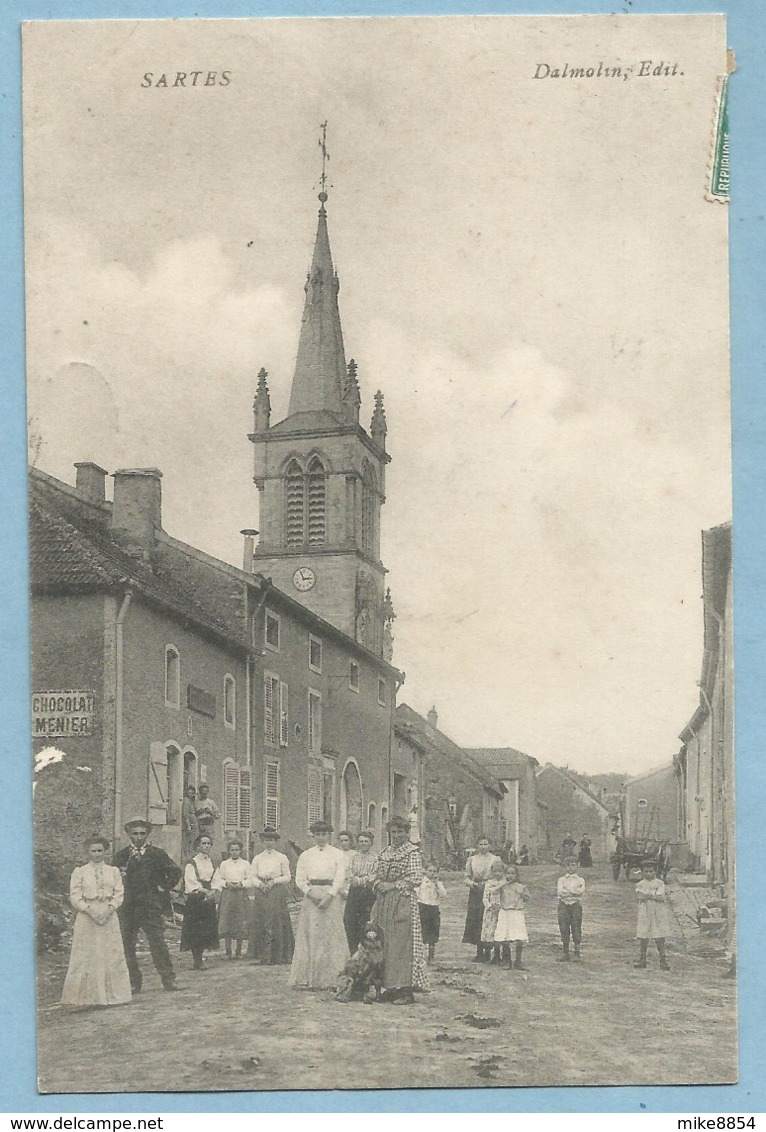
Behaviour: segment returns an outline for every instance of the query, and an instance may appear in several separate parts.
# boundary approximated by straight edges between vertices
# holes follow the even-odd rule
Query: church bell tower
[[[380,559],[380,517],[385,498],[386,440],[387,427],[382,392],[376,392],[369,430],[360,425],[361,391],[356,362],[346,359],[338,304],[339,280],[333,265],[328,234],[324,130],[321,143],[323,162],[318,223],[312,260],[305,284],[305,300],[287,417],[272,425],[267,373],[260,369],[253,407],[254,480],[260,499],[260,541],[254,552],[253,569],[374,653],[391,660],[393,610],[385,582],[386,571]]]

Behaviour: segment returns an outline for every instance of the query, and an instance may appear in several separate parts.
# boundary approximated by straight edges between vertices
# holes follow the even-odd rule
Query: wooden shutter
[[[233,831],[239,829],[239,794],[240,768],[234,762],[226,762],[223,769],[223,825],[225,830]]]
[[[289,722],[288,699],[288,685],[284,682],[280,682],[280,746],[287,747],[289,740]]]
[[[278,829],[280,818],[280,767],[278,762],[268,762],[265,769],[264,782],[264,814],[265,824],[271,825]]]
[[[315,821],[321,820],[323,815],[322,796],[322,769],[316,765],[310,764],[308,770],[308,820],[309,824]]]
[[[164,744],[158,742],[150,743],[150,751],[148,785],[148,820],[155,825],[166,825],[168,820],[168,796],[167,751]]]
[[[237,828],[242,831],[251,831],[253,827],[252,784],[252,770],[248,767],[239,767],[238,823]]]
[[[264,733],[268,742],[275,743],[277,738],[278,730],[277,717],[279,713],[279,705],[278,701],[280,684],[279,679],[268,673],[264,677]]]

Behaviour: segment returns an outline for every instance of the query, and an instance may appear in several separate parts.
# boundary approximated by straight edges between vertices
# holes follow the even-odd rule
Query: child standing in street
[[[487,953],[493,948],[493,955],[491,961],[499,963],[501,959],[501,949],[499,944],[495,942],[495,935],[500,909],[502,889],[506,882],[506,867],[504,863],[498,860],[491,866],[489,878],[485,884],[483,896],[484,911],[481,930],[481,941]],[[510,959],[510,952],[506,944],[508,954],[504,957]]]
[[[670,916],[668,909],[665,883],[657,876],[656,865],[653,861],[646,861],[642,866],[642,879],[636,884],[636,893],[638,900],[638,912],[636,936],[640,946],[639,958],[633,965],[637,968],[646,968],[649,941],[653,939],[656,945],[662,970],[670,970],[665,951],[665,939],[672,931]]]
[[[563,946],[563,953],[559,962],[570,962],[570,933],[574,948],[574,961],[580,961],[580,952],[582,933],[582,918],[583,912],[581,898],[585,891],[585,879],[577,873],[574,858],[568,858],[564,864],[564,874],[557,880],[558,908],[558,924]]]
[[[524,907],[529,898],[529,890],[519,880],[518,869],[514,864],[506,867],[506,877],[500,893],[500,907],[494,941],[503,945],[503,950],[507,958],[507,967],[519,970],[524,970],[521,962],[524,943],[528,941],[524,911]],[[515,943],[515,960],[511,964],[510,943]]]
[[[428,951],[427,960],[430,964],[435,958],[435,947],[440,937],[440,900],[446,896],[446,889],[444,885],[439,879],[439,864],[433,860],[429,860],[424,867],[424,877],[417,891],[417,896],[423,941],[427,946]]]

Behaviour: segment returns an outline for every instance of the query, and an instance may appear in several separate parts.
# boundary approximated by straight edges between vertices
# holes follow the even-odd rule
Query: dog
[[[378,926],[368,923],[365,928],[363,937],[357,950],[349,959],[339,977],[333,996],[339,1002],[359,1001],[370,1004],[380,1000],[382,993],[383,971],[383,932]]]

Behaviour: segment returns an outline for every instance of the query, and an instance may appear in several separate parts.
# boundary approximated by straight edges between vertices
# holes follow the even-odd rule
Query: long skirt
[[[204,950],[216,950],[219,946],[217,911],[215,901],[211,898],[204,898],[201,893],[192,893],[187,896],[184,912],[180,943],[180,951],[200,952]]]
[[[579,866],[583,868],[589,868],[593,867],[593,862],[591,850],[587,847],[581,847],[579,851],[578,860]]]
[[[358,947],[363,935],[365,926],[369,920],[372,909],[375,902],[375,895],[372,888],[365,886],[352,886],[349,890],[344,913],[344,923],[350,954],[354,953]]]
[[[470,888],[469,893],[466,919],[462,942],[477,945],[482,943],[482,925],[484,913],[484,884],[480,886]]]
[[[416,896],[394,889],[378,895],[371,918],[383,931],[384,973],[383,980],[385,989],[406,988],[429,990],[425,948],[423,943],[419,908]]]
[[[334,987],[341,971],[349,957],[349,952],[342,918],[343,910],[341,898],[337,895],[326,908],[321,909],[306,896],[303,900],[295,940],[295,949],[287,985],[301,988],[322,989]]]
[[[98,925],[85,913],[79,911],[75,920],[69,964],[61,998],[62,1004],[77,1006],[107,1006],[130,1002],[132,997],[129,975],[125,959],[119,922],[116,914],[110,916],[104,925]]]
[[[248,930],[245,934],[249,937],[248,955],[273,965],[287,964],[291,962],[294,951],[294,939],[287,901],[287,885],[277,885],[267,890],[255,890],[254,897],[250,902]]]
[[[218,912],[218,933],[221,938],[247,939],[249,935],[249,902],[245,889],[223,889]]]

